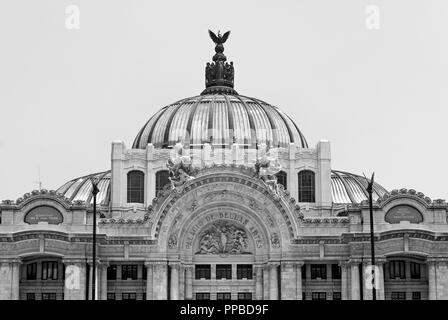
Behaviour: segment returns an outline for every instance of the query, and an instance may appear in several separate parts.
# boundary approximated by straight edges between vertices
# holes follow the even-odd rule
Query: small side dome
[[[56,190],[56,192],[61,194],[68,198],[72,201],[78,201],[78,200],[86,202],[88,204],[93,204],[92,187],[91,179],[97,179],[98,183],[99,192],[97,195],[97,205],[108,205],[110,197],[110,181],[111,177],[110,170],[102,172],[88,175],[73,179],[69,181]]]
[[[346,172],[340,171],[332,170],[331,178],[332,198],[334,204],[358,204],[365,200],[368,200],[368,194],[366,190],[368,184],[368,180],[364,177],[354,174]],[[375,201],[386,193],[388,192],[385,188],[378,184],[379,183],[374,182],[372,195],[373,201]]]

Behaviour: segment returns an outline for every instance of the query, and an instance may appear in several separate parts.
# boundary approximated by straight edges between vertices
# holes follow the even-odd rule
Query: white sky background
[[[448,146],[447,142],[448,88],[448,1],[373,0],[245,1],[108,1],[56,0],[24,1],[2,0],[0,6],[0,199],[15,199],[37,188],[39,166],[44,189],[55,189],[68,180],[82,175],[110,169],[111,141],[123,139],[128,147],[149,117],[162,107],[185,97],[199,94],[204,89],[204,66],[214,55],[214,46],[206,30],[233,31],[225,46],[225,53],[235,66],[235,89],[241,94],[256,97],[279,107],[293,118],[313,148],[320,139],[331,140],[333,169],[368,175],[374,170],[378,182],[388,189],[413,188],[433,198],[448,198]],[[65,6],[76,4],[80,10],[80,30],[67,30],[65,26]],[[377,5],[380,10],[380,30],[368,30],[365,25],[367,5]]]

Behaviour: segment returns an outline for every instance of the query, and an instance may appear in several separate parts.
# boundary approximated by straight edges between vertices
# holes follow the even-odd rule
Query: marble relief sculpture
[[[248,237],[245,230],[225,221],[219,221],[211,225],[211,227],[204,231],[200,237],[197,254],[241,254],[248,253]]]

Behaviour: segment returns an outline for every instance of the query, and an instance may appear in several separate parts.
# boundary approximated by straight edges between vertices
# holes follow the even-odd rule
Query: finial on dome
[[[219,30],[217,35],[208,29],[210,37],[215,44],[215,54],[213,57],[213,62],[208,62],[205,69],[205,81],[206,89],[201,94],[219,93],[236,94],[238,93],[233,89],[234,83],[234,71],[233,62],[228,63],[226,62],[227,58],[223,53],[225,49],[223,45],[227,40],[230,34],[230,31],[225,32],[222,36]]]

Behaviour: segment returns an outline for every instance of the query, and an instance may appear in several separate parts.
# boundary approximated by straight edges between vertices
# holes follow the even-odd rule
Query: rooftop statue
[[[170,174],[169,180],[171,181],[172,189],[183,186],[187,181],[194,179],[195,170],[192,164],[192,156],[187,156],[182,154],[183,146],[181,143],[178,143],[174,146],[173,153],[167,161],[166,165],[169,170]]]

